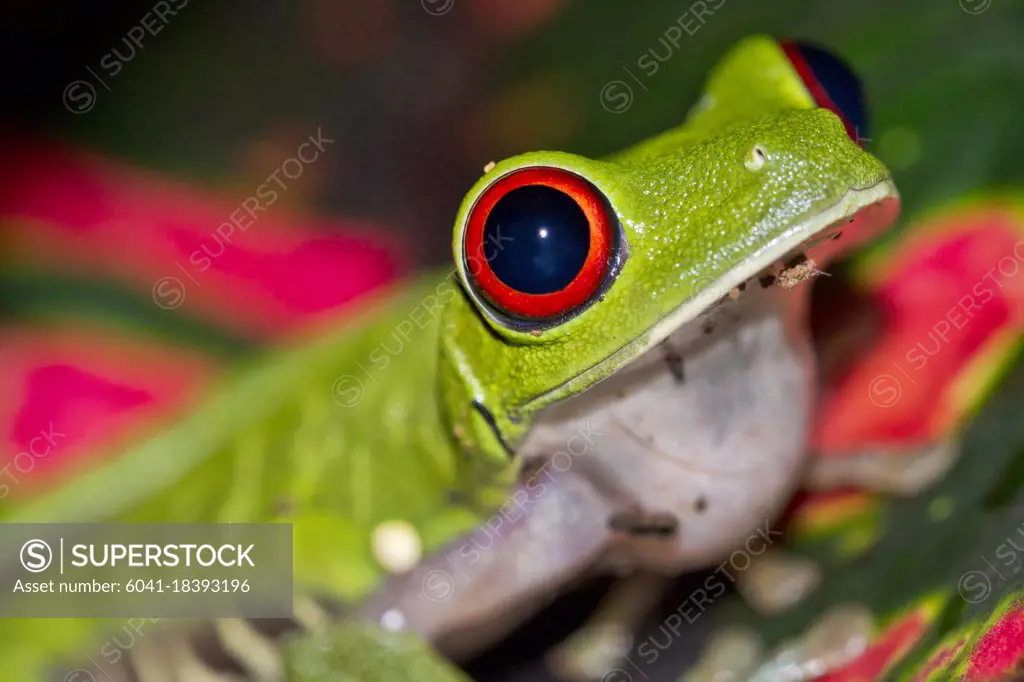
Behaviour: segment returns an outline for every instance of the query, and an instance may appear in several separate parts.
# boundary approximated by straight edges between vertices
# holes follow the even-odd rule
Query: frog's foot
[[[412,570],[392,576],[379,591],[362,604],[355,616],[373,621],[392,631],[408,630],[421,635],[451,657],[462,658],[478,651],[503,635],[550,600],[562,587],[593,565],[605,549],[611,534],[606,526],[612,510],[605,498],[573,470],[540,469],[518,486],[507,503],[486,522],[468,534],[426,556]]]
[[[680,682],[739,682],[746,679],[757,667],[763,656],[763,643],[756,633],[746,627],[728,627],[720,630],[711,636],[697,664],[687,672]]]
[[[958,459],[960,444],[952,441],[943,441],[904,452],[889,452],[881,449],[826,457],[815,457],[808,478],[808,486],[813,489],[832,489],[851,486],[879,492],[902,495],[914,495],[928,488],[944,476]]]
[[[639,572],[624,578],[615,585],[587,623],[549,653],[546,658],[546,664],[554,676],[562,680],[599,680],[632,650],[641,621],[648,616],[671,583],[671,579],[665,576],[648,572]]]
[[[773,615],[787,610],[816,589],[822,578],[822,570],[815,561],[775,548],[769,548],[765,553],[755,559],[747,570],[737,575],[737,587],[747,603],[753,608],[764,615]]]
[[[841,604],[828,611],[800,637],[782,643],[776,650],[771,659],[759,666],[754,674],[748,678],[750,682],[800,682],[812,680],[846,666],[865,651],[874,633],[874,619],[867,607],[857,604]]]

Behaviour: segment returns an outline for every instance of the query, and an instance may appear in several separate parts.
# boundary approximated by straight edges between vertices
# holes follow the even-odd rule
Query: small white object
[[[394,520],[381,523],[374,528],[371,539],[371,546],[373,555],[380,565],[392,573],[401,573],[412,569],[420,559],[422,554],[422,546],[420,538],[414,527],[408,521]]]
[[[406,620],[404,614],[400,611],[396,609],[388,609],[381,617],[380,622],[383,629],[393,632],[398,632],[404,630],[406,625]]]
[[[748,170],[755,172],[761,169],[764,165],[767,158],[767,153],[758,145],[754,145],[745,162],[745,165]]]

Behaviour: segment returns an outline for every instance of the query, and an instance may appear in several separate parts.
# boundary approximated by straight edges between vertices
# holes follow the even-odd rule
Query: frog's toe
[[[779,646],[770,660],[757,668],[756,673],[749,678],[749,682],[799,682],[812,680],[846,666],[865,651],[874,633],[874,619],[869,609],[861,604],[843,604],[834,607],[824,615],[801,636]]]
[[[952,441],[943,441],[904,452],[887,451],[881,448],[862,452],[815,458],[809,477],[809,487],[816,489],[833,489],[850,486],[899,495],[914,495],[926,489],[943,477],[955,463],[959,455],[959,444]]]
[[[763,656],[763,645],[757,634],[748,628],[730,627],[716,632],[709,640],[697,664],[681,678],[680,682],[740,682],[753,672]]]
[[[771,548],[752,562],[750,568],[737,576],[737,587],[748,604],[762,614],[771,615],[787,610],[815,590],[821,581],[822,573],[820,566],[812,560],[792,554],[781,549]]]
[[[596,611],[584,625],[547,655],[546,664],[556,678],[563,680],[601,680],[628,655],[635,643],[635,636],[642,621],[649,615],[671,583],[670,577],[647,572],[639,572],[624,578],[615,585]]]

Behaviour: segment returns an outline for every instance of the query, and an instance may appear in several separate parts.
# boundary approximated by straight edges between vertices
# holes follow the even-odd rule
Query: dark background
[[[814,39],[846,55],[866,80],[875,120],[870,147],[894,168],[908,213],[972,190],[1021,179],[1024,132],[1019,122],[1024,100],[1024,4],[1010,0],[819,0],[725,0],[703,23],[695,18],[693,0],[630,2],[605,0],[301,0],[289,3],[246,0],[170,0],[171,7],[186,4],[140,39],[141,49],[124,38],[155,5],[150,1],[110,0],[101,4],[39,0],[9,5],[0,32],[7,116],[145,165],[246,195],[253,179],[260,181],[312,130],[320,127],[339,142],[291,198],[318,210],[377,219],[410,238],[410,251],[430,263],[445,261],[451,220],[462,194],[488,161],[539,147],[602,155],[679,121],[695,98],[707,69],[740,37],[755,32]],[[695,33],[683,36],[654,75],[647,77],[635,62],[650,49],[665,57],[664,33],[682,16]],[[601,105],[602,86],[617,79],[630,84],[636,96],[627,111],[612,114]],[[87,112],[73,113],[63,102],[66,87],[82,79],[95,89],[96,98]],[[114,77],[102,64],[122,66]]]
[[[7,4],[0,36],[3,117],[8,121],[89,146],[139,165],[243,196],[318,126],[338,142],[287,197],[298,209],[374,219],[402,237],[403,245],[423,266],[447,260],[452,219],[462,195],[487,162],[530,149],[559,148],[597,156],[678,123],[694,100],[706,72],[732,42],[754,31],[809,39],[834,47],[854,64],[866,82],[875,121],[868,146],[894,169],[907,215],[985,189],[1024,182],[1024,4],[1010,0],[820,0],[728,0],[666,55],[665,32],[698,2],[597,0],[300,0],[292,2],[191,0],[141,38],[142,47],[124,41],[155,5],[150,1],[64,2],[39,0]],[[544,613],[502,647],[471,667],[480,680],[538,679],[537,651],[568,633],[593,605],[605,583],[598,581]],[[618,79],[632,87],[633,100],[625,111],[608,111],[601,88]],[[675,679],[673,667],[693,652],[680,645],[648,672]],[[665,59],[656,73],[647,77],[635,62],[651,48]],[[87,111],[73,94],[94,93]],[[692,631],[699,637],[709,618]]]

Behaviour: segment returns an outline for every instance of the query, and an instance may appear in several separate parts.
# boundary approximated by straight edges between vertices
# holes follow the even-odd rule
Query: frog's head
[[[813,243],[826,243],[839,229],[870,232],[895,218],[897,195],[886,168],[853,140],[861,128],[858,98],[822,88],[811,67],[830,68],[833,86],[852,86],[826,55],[755,37],[738,45],[713,72],[701,102],[684,125],[606,160],[597,161],[555,151],[524,154],[493,165],[466,195],[456,220],[453,245],[460,290],[445,311],[441,344],[441,385],[446,412],[463,444],[499,457],[512,453],[542,408],[585,391],[702,314],[725,295],[792,256],[809,252]]]

